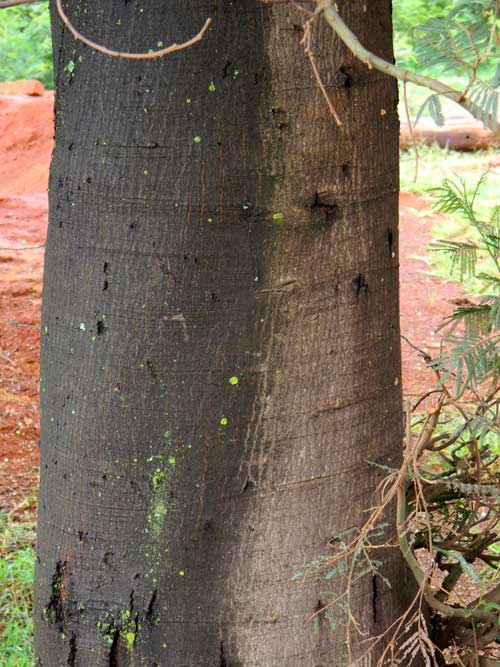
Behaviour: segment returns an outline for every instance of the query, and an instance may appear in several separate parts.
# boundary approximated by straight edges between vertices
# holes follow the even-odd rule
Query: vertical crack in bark
[[[377,622],[377,612],[378,592],[377,579],[377,575],[372,575],[372,615],[373,623],[376,624]]]
[[[109,284],[109,282],[107,278],[105,278],[103,282],[103,291],[104,291],[108,290]],[[107,272],[108,274],[109,266],[108,262],[104,262],[103,269],[103,271],[106,276]]]
[[[58,625],[62,631],[64,621],[63,598],[63,581],[67,564],[66,561],[57,561],[51,584],[51,595],[48,603],[45,608],[45,615],[48,623]]]
[[[222,641],[220,643],[220,650],[218,667],[229,667],[229,666],[226,660],[224,652],[224,645]]]
[[[111,643],[109,658],[109,667],[120,667],[119,653],[120,643],[120,635],[119,630],[116,630],[113,636],[112,645]]]
[[[134,606],[134,598],[135,592],[133,588],[130,593],[129,600],[129,608],[131,616],[133,614]]]
[[[71,635],[70,642],[70,648],[67,662],[67,666],[70,667],[75,667],[77,651],[76,642],[76,636],[74,633]]]
[[[146,610],[146,621],[151,625],[153,625],[155,621],[155,607],[157,596],[157,589],[154,589],[151,599]]]
[[[242,494],[246,493],[253,485],[253,483],[248,475],[243,486],[242,490]]]
[[[392,252],[394,241],[394,234],[391,228],[388,228],[387,233],[387,239],[390,253],[391,252]]]

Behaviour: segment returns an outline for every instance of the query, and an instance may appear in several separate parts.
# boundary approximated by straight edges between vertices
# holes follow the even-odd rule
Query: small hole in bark
[[[353,282],[353,285],[356,296],[365,295],[368,293],[369,289],[365,277],[362,273],[359,273]]]
[[[313,199],[309,206],[310,209],[314,216],[313,220],[322,224],[331,224],[339,218],[339,208],[337,204],[332,201],[332,196],[328,193],[320,193],[316,191]]]
[[[352,79],[345,66],[341,65],[335,74],[335,83],[336,87],[342,87],[347,89],[352,86]]]
[[[146,365],[148,370],[150,374],[153,379],[156,379],[157,375],[157,374],[152,363],[148,358],[146,361]]]

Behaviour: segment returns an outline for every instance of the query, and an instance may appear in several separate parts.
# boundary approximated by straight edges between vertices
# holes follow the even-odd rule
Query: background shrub
[[[7,81],[19,79],[38,79],[48,88],[53,88],[53,76],[51,42],[49,10],[47,3],[41,3],[10,8],[1,10],[0,27],[0,81]]]

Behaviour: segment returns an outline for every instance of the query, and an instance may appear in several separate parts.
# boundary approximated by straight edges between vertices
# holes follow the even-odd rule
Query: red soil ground
[[[52,148],[52,95],[47,93],[42,97],[30,97],[22,95],[0,95],[0,398],[0,507],[16,507],[33,487],[37,476],[39,427],[38,414],[38,356],[43,250],[47,220],[47,200],[46,189],[49,161]],[[438,336],[432,333],[453,307],[451,302],[462,295],[457,283],[442,281],[428,274],[425,262],[416,258],[425,254],[435,216],[421,216],[427,205],[421,198],[402,193],[401,198],[401,320],[403,334],[415,344],[433,354],[439,347]],[[433,377],[418,354],[403,341],[403,386],[406,394],[420,394],[433,385]]]

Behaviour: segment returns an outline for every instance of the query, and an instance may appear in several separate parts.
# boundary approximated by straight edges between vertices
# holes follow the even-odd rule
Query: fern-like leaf
[[[444,253],[450,257],[452,266],[452,273],[457,266],[462,280],[464,276],[471,277],[475,275],[475,270],[478,258],[478,252],[479,248],[474,242],[467,242],[444,240],[436,240],[429,245],[431,251]]]

